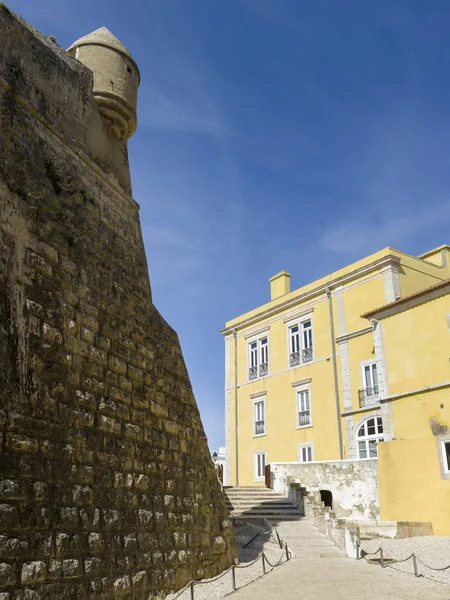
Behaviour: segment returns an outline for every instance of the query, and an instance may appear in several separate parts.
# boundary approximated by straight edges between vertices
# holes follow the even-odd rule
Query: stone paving
[[[357,561],[345,557],[338,549],[329,557],[320,558],[320,554],[327,556],[321,549],[330,548],[327,539],[306,520],[296,522],[280,523],[277,527],[281,536],[288,544],[294,555],[292,559],[269,574],[232,594],[233,600],[281,600],[285,599],[316,600],[321,598],[333,600],[363,600],[367,598],[374,600],[450,600],[450,587],[421,578],[417,578],[396,571],[390,568],[382,568],[378,565],[370,565],[364,561]]]

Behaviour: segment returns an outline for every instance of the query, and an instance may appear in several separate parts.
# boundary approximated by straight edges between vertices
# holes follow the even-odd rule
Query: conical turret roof
[[[73,55],[78,47],[88,45],[99,45],[111,48],[124,55],[132,62],[134,63],[139,73],[139,70],[135,62],[127,48],[105,27],[102,27],[84,36],[73,43],[66,51]]]

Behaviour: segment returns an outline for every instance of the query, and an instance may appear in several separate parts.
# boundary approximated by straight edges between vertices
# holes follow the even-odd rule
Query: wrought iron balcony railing
[[[292,367],[300,365],[300,352],[298,351],[294,352],[293,351],[290,355],[290,366]]]
[[[310,410],[307,411],[299,411],[298,416],[298,425],[301,426],[307,425],[311,424]]]
[[[257,378],[258,374],[258,370],[257,366],[255,366],[249,368],[249,380],[252,380]]]
[[[307,348],[302,350],[302,362],[304,363],[311,362],[313,359],[313,348],[311,347]]]
[[[262,363],[259,368],[259,373],[260,377],[262,377],[268,375],[268,363]]]
[[[256,421],[255,424],[255,435],[257,435],[265,433],[265,421]]]
[[[373,386],[358,390],[359,402],[359,406],[362,408],[376,404],[378,404],[380,400],[379,397],[379,389],[378,385]]]

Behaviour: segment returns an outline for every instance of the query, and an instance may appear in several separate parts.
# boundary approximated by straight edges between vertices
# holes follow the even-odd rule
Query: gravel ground
[[[450,568],[444,571],[435,571],[429,568],[425,567],[423,563],[434,568],[442,568],[450,565],[450,537],[442,536],[417,536],[417,537],[398,539],[383,539],[361,540],[362,549],[366,552],[373,553],[381,546],[383,548],[384,558],[389,559],[401,560],[405,559],[413,553],[416,554],[419,571],[423,576],[438,582],[450,585]],[[393,568],[403,572],[414,574],[413,563],[412,557],[405,562],[394,564],[388,568]],[[379,558],[379,553],[373,556],[367,558]]]
[[[239,552],[239,566],[235,569],[236,579],[236,587],[240,588],[261,577],[263,574],[262,559],[257,560],[253,565],[246,566],[257,558],[263,550],[271,564],[276,565],[278,561],[285,562],[285,555],[274,536],[269,533],[262,536],[262,532],[267,531],[268,527],[262,523],[252,524],[237,521],[235,525],[235,535]],[[194,600],[220,600],[232,591],[232,575],[231,571],[215,580],[202,580],[202,584],[194,585]],[[190,590],[186,589],[178,598],[176,593],[167,596],[165,600],[173,600],[177,599],[182,600],[190,600]],[[267,564],[266,573],[272,568]],[[250,541],[257,533],[259,534],[254,540]],[[249,541],[247,548],[242,547]]]

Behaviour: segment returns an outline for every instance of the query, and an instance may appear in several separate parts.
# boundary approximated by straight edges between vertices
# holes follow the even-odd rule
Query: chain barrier
[[[236,591],[238,588],[236,584],[236,569],[245,569],[254,565],[257,561],[261,560],[262,562],[263,576],[277,567],[291,559],[292,555],[286,542],[281,539],[276,528],[271,527],[271,529],[264,532],[260,532],[249,541],[253,541],[258,535],[265,535],[274,531],[275,531],[278,543],[282,551],[279,559],[274,565],[270,562],[263,550],[252,562],[241,565],[233,565],[217,576],[208,580],[192,581],[188,583],[185,587],[181,589],[178,593],[172,600],[177,600],[188,588],[190,593],[189,600],[194,600],[194,590],[195,586],[208,584],[216,581],[226,576],[231,570],[232,576],[232,591]],[[270,567],[270,571],[266,571],[266,563]],[[245,544],[244,549],[249,544]],[[283,557],[285,557],[285,561],[283,561]]]
[[[413,563],[413,568],[415,577],[424,577],[436,581],[428,577],[424,574],[419,572],[418,562],[426,568],[432,571],[445,571],[450,569],[450,564],[445,567],[437,568],[428,565],[417,556],[414,552],[404,559],[390,559],[386,560],[384,556],[384,552],[381,545],[375,552],[368,552],[363,549],[359,541],[356,541],[357,551],[357,560],[365,559],[368,563],[368,556],[374,556],[380,553],[380,566],[384,568],[388,567],[395,568],[393,565],[406,562],[412,559]]]

